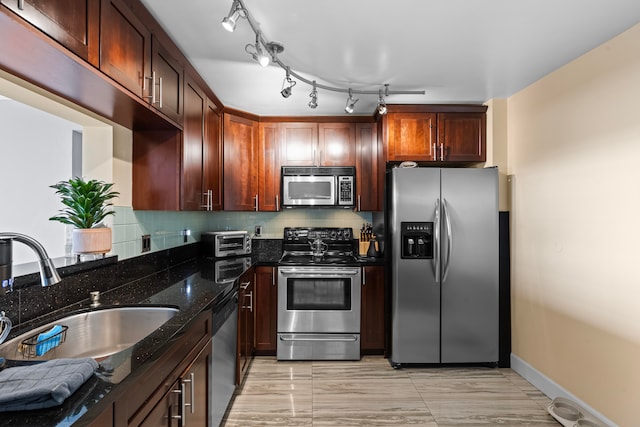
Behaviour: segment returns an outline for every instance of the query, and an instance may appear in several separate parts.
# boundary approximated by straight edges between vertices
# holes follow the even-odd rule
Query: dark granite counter
[[[74,313],[92,310],[88,296],[89,291],[100,290],[101,308],[137,305],[152,305],[173,306],[180,310],[178,314],[133,347],[113,355],[101,362],[96,374],[62,404],[55,408],[21,412],[5,412],[0,415],[0,426],[21,426],[40,427],[85,425],[97,414],[107,407],[119,390],[118,385],[137,370],[144,370],[145,365],[162,355],[198,315],[205,311],[215,311],[216,304],[231,292],[237,291],[237,283],[227,279],[220,283],[216,282],[215,260],[201,259],[198,245],[192,245],[117,262],[113,259],[97,262],[96,268],[85,272],[76,268],[63,278],[64,285],[57,285],[45,288],[35,285],[29,286],[37,278],[31,276],[23,286],[17,286],[15,291],[0,298],[4,309],[20,322],[12,330],[8,340],[37,326],[51,322]],[[278,239],[255,239],[250,265],[277,266],[282,253],[282,241]],[[363,258],[358,259],[361,266],[384,265],[384,258]]]

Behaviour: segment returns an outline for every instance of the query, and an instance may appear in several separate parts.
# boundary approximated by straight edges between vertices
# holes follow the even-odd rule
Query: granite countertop
[[[214,278],[215,264],[212,260],[198,260],[183,264],[132,282],[101,294],[101,308],[139,304],[173,306],[180,309],[179,313],[172,318],[161,327],[131,348],[115,354],[102,361],[95,375],[91,378],[61,405],[57,407],[39,410],[18,412],[3,412],[0,416],[0,426],[24,426],[43,427],[72,425],[91,409],[101,403],[132,372],[142,367],[153,358],[159,357],[162,353],[181,333],[188,324],[205,310],[211,310],[227,295],[237,289],[237,282],[216,283]],[[87,303],[84,307],[75,306],[68,311],[60,310],[53,315],[39,318],[38,323],[46,323],[79,311],[91,310]],[[9,338],[19,335],[35,325],[26,324],[13,331]]]

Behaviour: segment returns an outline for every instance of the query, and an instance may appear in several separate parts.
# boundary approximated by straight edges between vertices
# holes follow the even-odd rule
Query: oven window
[[[244,235],[234,236],[235,237],[228,236],[222,237],[220,246],[225,249],[242,249],[244,246],[245,239]]]
[[[346,278],[317,279],[311,278],[289,278],[287,281],[287,310],[351,310],[351,278]]]

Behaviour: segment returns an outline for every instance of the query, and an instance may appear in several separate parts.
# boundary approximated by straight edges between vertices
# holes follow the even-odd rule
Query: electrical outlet
[[[262,226],[260,225],[256,225],[255,228],[254,233],[256,237],[260,237],[262,233]]]
[[[142,235],[142,245],[141,252],[146,252],[150,251],[151,245],[150,239],[150,235],[146,234],[148,235]]]

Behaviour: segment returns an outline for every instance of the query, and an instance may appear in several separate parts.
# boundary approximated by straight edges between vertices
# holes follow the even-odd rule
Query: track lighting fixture
[[[316,82],[314,79],[313,83],[313,87],[312,91],[309,96],[311,97],[311,101],[307,104],[311,109],[315,109],[318,105],[317,100],[317,95]]]
[[[222,24],[223,28],[232,33],[235,29],[238,18],[242,17],[247,18],[248,14],[246,10],[243,6],[239,0],[234,0],[231,7],[229,14],[223,19]]]
[[[257,61],[263,68],[269,65],[270,59],[269,55],[262,49],[260,39],[260,33],[256,33],[256,40],[255,45],[251,44],[247,44],[245,47],[245,51],[251,55],[253,59]]]
[[[245,45],[245,51],[265,68],[271,61],[286,71],[286,76],[280,93],[285,99],[291,96],[293,87],[297,82],[292,80],[291,76],[313,87],[310,97],[309,107],[313,109],[317,107],[317,89],[346,93],[347,89],[321,84],[317,84],[315,80],[310,80],[291,70],[289,66],[279,59],[277,55],[284,51],[284,46],[276,42],[271,42],[265,39],[242,0],[233,0],[229,14],[223,19],[222,24],[226,30],[233,32],[239,18],[245,18],[256,36],[256,43]],[[359,99],[353,98],[353,94],[372,95],[378,94],[378,103],[376,109],[378,114],[385,115],[387,110],[384,98],[391,94],[414,95],[424,95],[426,91],[389,91],[389,85],[385,84],[384,89],[372,90],[358,90],[348,89],[349,96],[344,110],[349,114],[353,113],[355,105]]]
[[[360,100],[358,99],[354,99],[353,96],[353,92],[351,88],[348,90],[349,96],[346,103],[345,110],[346,112],[350,114],[354,112],[354,110],[355,104]]]
[[[286,72],[286,76],[283,82],[281,93],[281,94],[284,98],[288,98],[292,94],[292,90],[293,86],[295,86],[297,82],[292,80],[290,76],[290,71],[287,67]]]
[[[387,108],[386,104],[384,100],[383,90],[381,88],[379,91],[379,96],[378,103],[376,109],[379,115],[385,115],[387,112]],[[388,92],[388,84],[385,84],[385,93]]]

